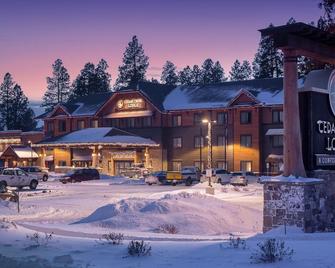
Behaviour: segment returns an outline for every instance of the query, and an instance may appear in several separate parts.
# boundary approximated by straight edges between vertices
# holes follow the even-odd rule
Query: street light
[[[32,158],[33,159],[32,143],[29,139],[28,142],[28,143],[30,147],[31,151],[31,160],[30,158],[31,166],[33,165],[32,161],[33,162]]]
[[[207,166],[208,172],[212,173],[212,137],[212,124],[214,124],[217,122],[214,120],[203,119],[202,122],[202,123],[207,124],[208,132],[207,136],[208,142],[208,159]],[[209,178],[208,183],[209,181],[209,187],[212,187],[211,180],[211,175],[210,177],[208,173],[207,175]]]

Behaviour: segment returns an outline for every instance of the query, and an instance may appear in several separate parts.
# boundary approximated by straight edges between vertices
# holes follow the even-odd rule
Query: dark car
[[[81,169],[76,169],[70,172],[63,176],[60,180],[64,184],[69,182],[73,183],[78,182],[92,180],[98,180],[100,179],[100,175],[97,169],[89,168],[83,168]]]

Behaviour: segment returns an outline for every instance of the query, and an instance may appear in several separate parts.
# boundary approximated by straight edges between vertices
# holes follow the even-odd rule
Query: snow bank
[[[260,181],[261,183],[268,182],[277,182],[294,183],[319,183],[323,181],[322,179],[312,178],[296,177],[292,175],[288,176],[288,177],[280,175],[281,176],[273,176],[275,177],[267,176],[262,176],[260,177]]]
[[[248,233],[261,231],[261,211],[251,208],[243,207],[238,204],[233,204],[213,197],[198,193],[193,193],[181,192],[176,194],[166,194],[162,197],[158,199],[140,198],[130,198],[121,200],[115,203],[109,204],[98,208],[90,215],[74,223],[79,224],[91,225],[93,227],[100,227],[121,230],[145,232],[155,232],[160,225],[165,224],[172,224],[177,228],[179,234],[192,235],[216,235],[234,232]]]

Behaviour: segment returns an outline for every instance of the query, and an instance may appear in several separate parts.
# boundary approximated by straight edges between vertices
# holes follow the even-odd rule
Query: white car
[[[230,184],[234,185],[238,185],[247,186],[250,180],[251,181],[257,181],[257,178],[253,172],[237,171],[239,172],[233,172],[231,175]]]
[[[213,174],[211,178],[211,182],[214,183],[227,184],[231,183],[230,182],[231,175],[230,172],[224,169],[213,169]],[[206,178],[206,173],[205,170],[201,176],[201,182],[207,182],[208,180],[207,176]]]
[[[7,186],[14,187],[21,189],[24,187],[28,187],[33,190],[37,188],[38,184],[38,180],[36,176],[30,175],[22,170],[18,168],[6,168],[4,169],[3,169],[0,175],[0,191],[2,192],[6,190]]]

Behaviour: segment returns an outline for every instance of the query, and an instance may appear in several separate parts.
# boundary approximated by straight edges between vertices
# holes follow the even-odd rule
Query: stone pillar
[[[41,147],[40,162],[41,162],[40,164],[42,168],[45,168],[46,152],[46,151],[44,147]]]
[[[294,175],[295,176],[306,177],[306,174],[303,162],[302,154],[302,150],[300,126],[299,105],[297,82],[297,56],[295,50],[285,49],[283,50],[284,56],[284,172],[284,176]]]
[[[98,168],[99,160],[99,151],[98,146],[94,146],[93,148],[92,157],[92,167],[94,168]]]
[[[149,150],[147,146],[145,149],[145,168],[150,168],[150,159]]]

